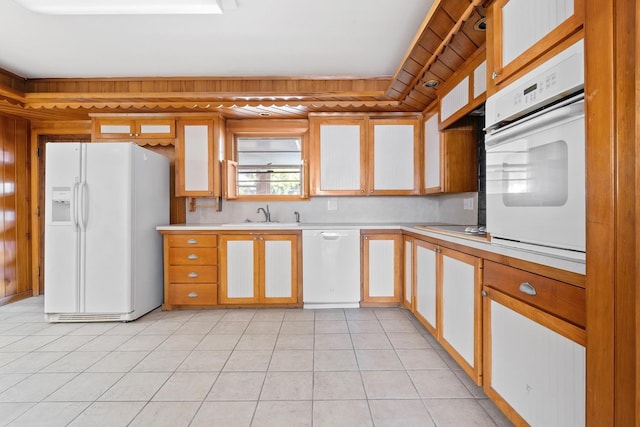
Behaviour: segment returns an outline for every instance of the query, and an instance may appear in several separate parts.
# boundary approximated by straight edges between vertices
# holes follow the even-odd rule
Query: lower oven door
[[[580,97],[557,107],[543,111],[532,117],[510,125],[486,136],[487,230],[497,242],[577,259],[584,259],[585,243],[585,147],[584,99]]]

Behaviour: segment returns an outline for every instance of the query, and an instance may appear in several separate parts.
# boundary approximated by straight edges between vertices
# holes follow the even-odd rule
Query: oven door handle
[[[487,147],[494,146],[506,141],[510,141],[528,132],[553,123],[560,123],[563,121],[584,115],[584,99],[558,108],[542,111],[536,115],[520,121],[513,123],[485,136],[485,143]]]

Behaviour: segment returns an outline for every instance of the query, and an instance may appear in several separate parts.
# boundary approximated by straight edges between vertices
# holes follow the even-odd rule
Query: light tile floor
[[[397,308],[332,310],[262,309],[155,311],[131,323],[65,323],[51,324],[43,322],[43,297],[35,297],[0,307],[0,425],[21,426],[266,426],[350,426],[456,426],[506,426],[511,424],[409,312]]]

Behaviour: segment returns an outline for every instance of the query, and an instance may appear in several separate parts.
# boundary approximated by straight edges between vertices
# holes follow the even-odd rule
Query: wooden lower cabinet
[[[218,236],[210,233],[163,233],[164,255],[164,297],[163,310],[169,310],[181,306],[213,306],[217,304],[218,284]]]
[[[373,231],[363,231],[361,236],[363,292],[361,305],[365,306],[369,304],[379,305],[383,304],[398,305],[402,298],[402,252],[403,242],[402,235],[398,233],[381,233]]]
[[[220,304],[242,305],[247,304],[268,304],[299,305],[301,301],[301,295],[299,291],[299,251],[300,237],[296,234],[252,234],[232,234],[220,236],[220,287],[219,298]]]
[[[413,313],[414,311],[414,284],[414,260],[413,253],[414,239],[409,236],[403,236],[403,259],[404,263],[403,280],[402,304]]]
[[[585,341],[584,319],[584,289],[545,277],[492,262],[485,262],[484,335],[484,371],[483,386],[486,393],[515,425],[550,426],[585,426]],[[572,300],[572,307],[567,307],[562,302]]]
[[[438,320],[437,286],[439,269],[437,266],[439,261],[438,252],[440,249],[434,244],[421,240],[415,239],[413,251],[415,261],[414,265],[415,273],[415,280],[414,313],[416,317],[434,337],[438,337]]]
[[[441,256],[441,270],[439,284],[439,299],[440,307],[438,319],[439,327],[438,338],[443,346],[477,384],[481,384],[482,380],[482,280],[481,271],[482,259],[460,252],[445,248],[441,248],[439,255]]]

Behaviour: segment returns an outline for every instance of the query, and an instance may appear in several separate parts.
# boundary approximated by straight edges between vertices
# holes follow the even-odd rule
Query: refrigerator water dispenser
[[[53,187],[52,192],[51,204],[52,222],[71,222],[71,196],[72,192],[70,187]]]

